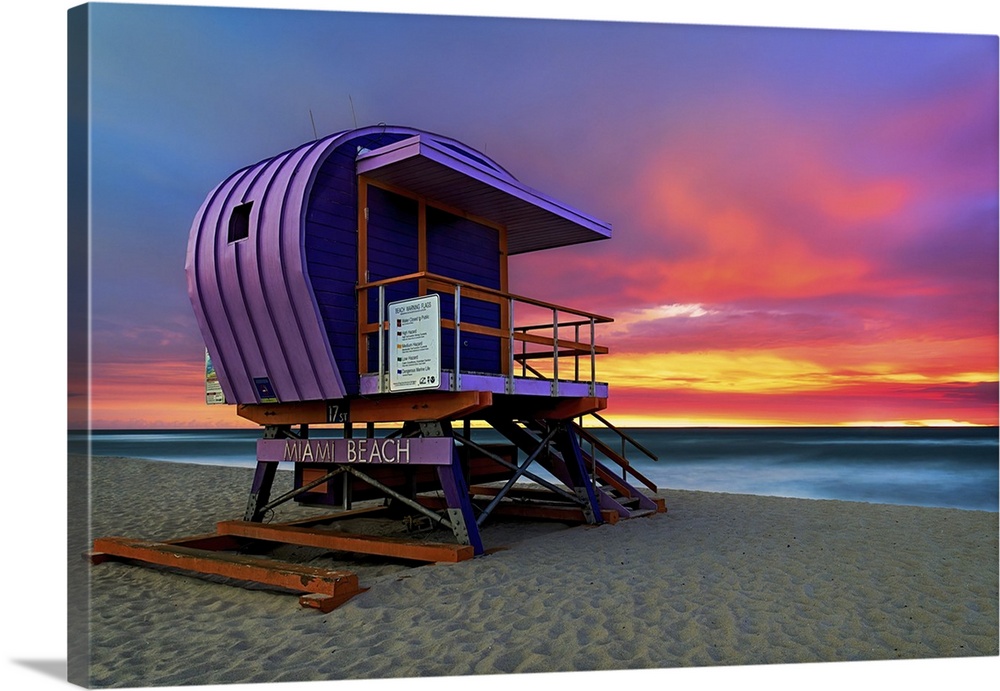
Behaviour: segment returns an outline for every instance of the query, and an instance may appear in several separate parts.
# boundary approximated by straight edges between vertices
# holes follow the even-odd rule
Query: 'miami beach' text
[[[257,461],[270,462],[322,463],[331,464],[405,464],[446,465],[450,463],[453,446],[452,438],[432,438],[283,439],[257,440]]]

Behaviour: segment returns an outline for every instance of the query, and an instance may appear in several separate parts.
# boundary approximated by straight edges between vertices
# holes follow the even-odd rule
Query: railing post
[[[460,357],[461,343],[461,285],[456,283],[454,297],[454,369],[452,379],[452,391],[461,391]]]
[[[592,397],[596,396],[596,355],[595,332],[595,321],[594,317],[590,317],[590,357],[591,373],[589,387],[589,395]]]
[[[555,397],[559,395],[559,374],[558,370],[559,350],[558,340],[559,336],[558,309],[553,308],[552,312],[553,314],[553,377],[551,385],[551,395]]]
[[[527,360],[526,356],[527,350],[527,340],[522,341],[522,348],[521,346],[522,354],[522,377],[527,377]]]
[[[384,382],[385,376],[385,343],[384,339],[385,333],[385,286],[380,284],[378,297],[379,305],[378,328],[378,393],[385,393],[385,386]]]
[[[515,346],[514,333],[514,304],[513,299],[507,298],[508,307],[507,311],[508,315],[508,360],[507,379],[506,394],[514,394],[514,368],[515,364],[514,353]]]
[[[574,345],[574,381],[579,382],[579,351]],[[578,323],[574,325],[574,340],[577,344],[580,341],[579,336],[579,325]]]
[[[621,458],[627,462],[626,451],[626,440],[623,435],[621,438]],[[627,466],[622,466],[622,479],[627,481]]]

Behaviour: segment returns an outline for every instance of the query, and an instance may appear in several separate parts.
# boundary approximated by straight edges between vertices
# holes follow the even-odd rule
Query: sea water
[[[795,428],[647,428],[622,430],[657,458],[655,462],[627,441],[624,450],[633,467],[661,488],[705,491],[998,511],[998,428]],[[258,430],[93,431],[90,438],[92,455],[137,457],[160,461],[254,467]],[[620,453],[621,439],[611,431],[599,428],[592,431]],[[480,443],[501,440],[492,430],[473,429],[473,439]],[[313,437],[332,434],[334,430],[310,430]]]

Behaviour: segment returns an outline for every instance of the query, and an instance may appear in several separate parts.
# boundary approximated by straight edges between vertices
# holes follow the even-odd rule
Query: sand
[[[91,597],[71,599],[71,620],[89,622],[91,686],[115,687],[417,677],[988,656],[998,656],[998,513],[664,490],[668,513],[595,527],[544,523],[502,523],[483,527],[486,548],[506,548],[464,563],[414,566],[377,559],[360,560],[351,567],[369,590],[329,613],[300,608],[294,595],[120,563],[85,565]],[[241,518],[252,470],[162,463],[130,459],[96,458],[92,460],[91,535],[165,539],[212,531],[217,520]],[[332,553],[282,547],[282,557],[330,567],[343,565]],[[316,510],[286,504],[273,520],[313,514]],[[290,473],[280,473],[278,492],[290,486]],[[70,458],[71,468],[84,469],[86,459]],[[84,656],[70,657],[70,666],[88,664]]]

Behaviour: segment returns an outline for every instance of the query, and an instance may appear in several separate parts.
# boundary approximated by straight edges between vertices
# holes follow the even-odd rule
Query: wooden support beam
[[[328,613],[348,600],[356,595],[367,591],[370,588],[359,588],[358,593],[348,595],[334,596],[330,596],[319,593],[308,593],[299,597],[299,604],[303,607],[307,607],[317,609],[324,613]]]
[[[327,402],[323,401],[262,404],[237,404],[237,415],[261,425],[279,425],[320,424],[337,422],[329,419],[330,411]]]
[[[548,407],[537,409],[535,413],[535,419],[560,420],[568,420],[606,408],[607,404],[607,398],[588,397],[560,399]]]
[[[551,491],[542,487],[514,485],[505,495],[512,498],[514,497],[538,499],[549,499],[553,496]],[[477,496],[497,496],[503,488],[483,485],[474,485],[469,487],[470,495]]]
[[[433,391],[416,393],[401,394],[333,401],[316,401],[264,404],[237,404],[237,415],[261,425],[330,424],[344,421],[344,415],[352,423],[406,422],[411,421],[458,419],[473,414],[492,405],[492,393],[487,391],[444,392]]]
[[[245,543],[233,537],[211,533],[213,534],[198,535],[168,540],[163,541],[163,544],[170,545],[181,546],[194,549],[214,551],[231,551],[239,549],[245,545]]]
[[[474,391],[452,392],[431,391],[424,393],[402,394],[388,396],[356,399],[351,402],[351,422],[405,422],[459,419],[476,413],[492,405],[492,393],[487,391]]]
[[[520,503],[501,503],[492,510],[491,516],[545,520],[552,520],[569,523],[588,523],[582,509],[574,506],[562,506]],[[444,500],[438,497],[426,496],[417,497],[418,502],[431,509],[440,510],[446,507]],[[618,511],[608,510],[601,510],[601,515],[604,523],[613,524],[617,523],[619,519]]]
[[[340,551],[351,552],[426,562],[457,562],[471,559],[474,555],[473,546],[431,542],[423,542],[399,538],[354,534],[311,529],[286,525],[265,525],[243,521],[224,521],[217,524],[218,533],[225,535]]]
[[[384,505],[363,507],[294,520],[288,521],[283,521],[280,525],[299,527],[306,528],[335,521],[363,517],[373,517],[388,512],[388,507]]]
[[[597,397],[573,397],[553,398],[545,396],[514,396],[510,397],[500,397],[487,413],[490,420],[503,417],[526,420],[555,420],[566,421],[603,409],[607,407],[607,398]]]
[[[336,571],[272,560],[191,548],[179,545],[117,537],[111,537],[94,540],[94,551],[120,558],[139,561],[198,573],[215,575],[243,581],[255,582],[299,592],[319,593],[346,599],[360,592],[357,575],[347,571]]]
[[[516,341],[551,347],[555,344],[555,339],[546,336],[516,331],[513,337]],[[566,348],[575,353],[582,355],[591,353],[591,344],[564,339],[558,339],[558,346],[561,348]],[[593,346],[595,354],[607,354],[610,350],[605,346],[598,346]]]

